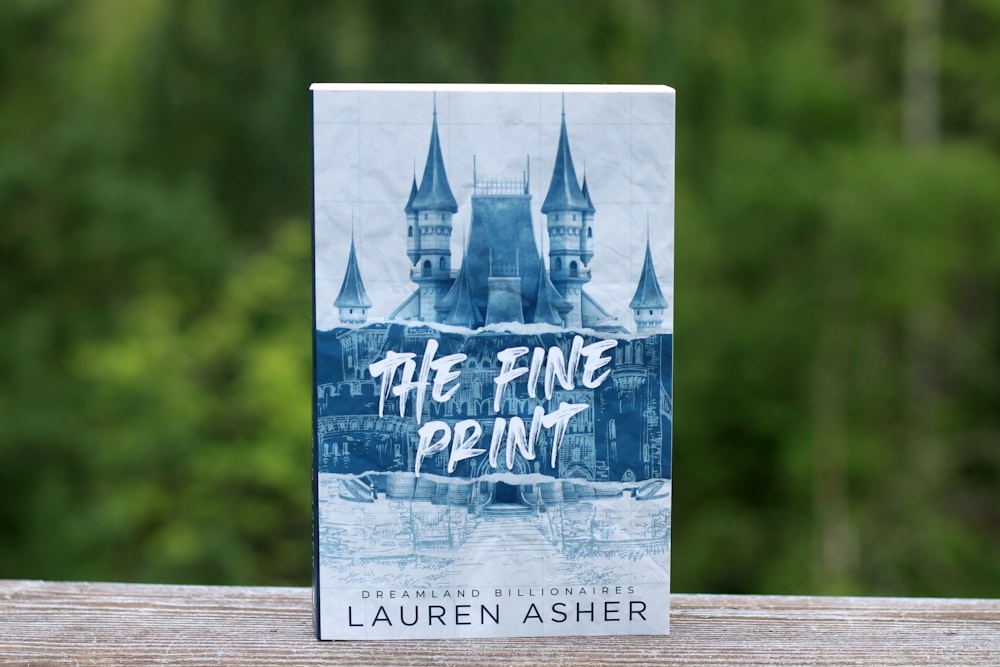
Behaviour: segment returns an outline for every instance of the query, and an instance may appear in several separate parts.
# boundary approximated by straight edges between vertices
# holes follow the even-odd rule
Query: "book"
[[[401,639],[668,633],[672,452],[674,90],[664,86],[544,86],[313,84],[314,218],[314,594],[319,639]]]

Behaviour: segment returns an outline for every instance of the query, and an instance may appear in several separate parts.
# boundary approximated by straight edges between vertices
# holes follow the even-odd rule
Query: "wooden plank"
[[[110,664],[425,665],[648,665],[839,664],[880,665],[1000,664],[1000,600],[944,599],[674,595],[670,637],[605,637],[370,642],[318,642],[313,637],[310,590],[300,588],[194,586],[0,581],[0,663],[99,665]]]

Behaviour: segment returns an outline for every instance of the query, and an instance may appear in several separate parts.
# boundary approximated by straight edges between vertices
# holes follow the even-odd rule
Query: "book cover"
[[[671,503],[673,271],[674,91],[664,86],[313,85],[314,214],[314,563],[316,625],[319,639],[395,639],[668,633]]]

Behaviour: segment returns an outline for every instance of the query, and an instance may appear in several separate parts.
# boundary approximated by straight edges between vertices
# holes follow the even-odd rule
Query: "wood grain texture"
[[[71,665],[145,664],[308,665],[562,665],[776,665],[885,665],[1000,664],[1000,600],[684,595],[673,595],[670,637],[604,637],[366,642],[318,642],[313,635],[310,590],[303,588],[187,586],[0,580],[0,664]]]

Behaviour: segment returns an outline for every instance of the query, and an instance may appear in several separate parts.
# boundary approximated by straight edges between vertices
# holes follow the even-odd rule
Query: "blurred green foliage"
[[[5,0],[0,12],[0,577],[303,585],[310,579],[310,82],[317,81],[665,82],[678,88],[677,249],[674,589],[684,591],[1000,596],[1000,87],[1000,5],[990,0],[943,3],[938,19],[940,104],[933,109],[939,140],[904,140],[908,19],[914,0],[869,3],[862,0],[542,2],[507,0],[268,2],[217,0]]]

